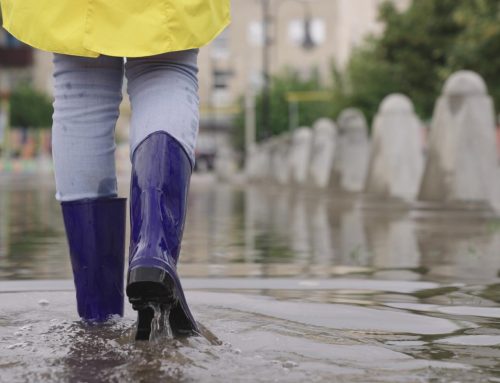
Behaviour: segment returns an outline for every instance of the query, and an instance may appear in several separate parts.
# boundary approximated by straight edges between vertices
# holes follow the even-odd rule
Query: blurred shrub
[[[424,119],[429,119],[432,115],[434,104],[441,91],[444,82],[451,73],[460,69],[474,70],[484,77],[495,100],[496,105],[500,107],[500,25],[500,0],[419,0],[413,2],[407,11],[400,14],[390,2],[383,3],[380,9],[379,19],[386,25],[385,32],[378,38],[368,38],[364,45],[354,52],[346,69],[342,74],[342,87],[336,80],[334,92],[337,104],[346,104],[361,108],[371,120],[382,98],[391,92],[401,92],[407,94],[414,102],[417,113]]]
[[[49,128],[52,124],[52,119],[53,109],[51,100],[47,95],[36,90],[28,85],[21,85],[14,90],[11,94],[10,101],[10,123],[12,126],[30,128]]]
[[[277,135],[290,130],[289,112],[289,104],[287,100],[287,94],[290,92],[327,91],[326,87],[322,85],[318,71],[314,70],[306,79],[297,72],[288,68],[281,73],[272,78],[270,93],[270,121],[269,132],[264,132],[262,121],[263,95],[261,91],[257,96],[255,105],[256,107],[256,135],[258,141],[267,136]],[[311,126],[316,119],[327,116],[331,114],[331,105],[327,102],[298,102],[299,118],[299,126]],[[233,143],[238,150],[244,150],[244,130],[245,116],[244,99],[240,98],[241,111],[235,119],[235,128],[233,131]]]

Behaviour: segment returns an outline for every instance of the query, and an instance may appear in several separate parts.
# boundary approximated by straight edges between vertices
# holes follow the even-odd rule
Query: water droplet
[[[9,349],[13,349],[21,347],[24,347],[25,345],[25,343],[23,342],[19,343],[16,343],[8,346],[7,348]]]
[[[283,367],[286,368],[293,368],[298,366],[298,364],[296,362],[292,361],[287,361],[283,363]]]
[[[41,306],[47,306],[49,305],[49,301],[45,299],[42,299],[38,301],[38,304]]]

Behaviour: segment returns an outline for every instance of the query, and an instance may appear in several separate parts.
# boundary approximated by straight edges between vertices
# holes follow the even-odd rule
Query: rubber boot
[[[134,151],[132,161],[131,198],[130,202],[131,232],[127,294],[134,310],[138,310],[138,325],[136,340],[149,340],[153,315],[152,305],[159,305],[164,312],[170,312],[169,320],[174,336],[184,336],[198,334],[197,325],[188,307],[176,269],[180,251],[186,213],[188,189],[192,168],[188,157],[179,143],[165,132],[155,132],[147,137]]]
[[[70,252],[71,261],[76,291],[78,313],[83,320],[101,322],[106,320],[112,315],[123,316],[124,298],[124,251],[126,208],[126,198],[109,198],[107,199],[81,200],[61,203],[64,221]]]

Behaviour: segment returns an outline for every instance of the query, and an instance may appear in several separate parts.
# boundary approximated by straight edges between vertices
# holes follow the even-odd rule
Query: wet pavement
[[[500,220],[478,205],[461,205],[442,207],[426,204],[408,206],[401,203],[373,201],[365,197],[284,190],[268,186],[234,186],[218,184],[208,175],[193,178],[180,270],[192,309],[203,330],[203,336],[180,340],[164,338],[148,344],[133,341],[135,314],[128,306],[125,317],[100,326],[81,323],[76,315],[71,274],[61,217],[50,177],[0,176],[0,382],[104,381],[129,382],[167,381],[332,382],[500,382]],[[121,181],[124,194],[128,185]]]

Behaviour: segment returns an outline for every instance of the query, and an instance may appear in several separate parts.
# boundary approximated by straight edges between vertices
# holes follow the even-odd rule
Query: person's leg
[[[163,131],[180,143],[187,154],[192,164],[194,164],[195,157],[194,153],[199,124],[198,67],[197,63],[198,49],[174,52],[149,57],[127,59],[125,66],[128,83],[127,88],[131,103],[132,110],[130,144],[132,155],[139,144],[150,134]]]
[[[54,59],[54,78],[53,153],[56,184],[56,198],[61,201],[64,222],[68,241],[77,296],[78,313],[84,319],[101,321],[114,314],[123,315],[123,281],[125,218],[126,204],[125,199],[117,198],[114,153],[115,148],[114,131],[120,105],[123,73],[123,60],[119,58],[101,57],[94,59],[55,54]]]
[[[140,311],[136,339],[149,339],[152,314],[151,303],[159,304],[169,315],[169,320],[174,334],[192,334],[198,331],[196,323],[188,308],[176,270],[184,226],[189,182],[194,161],[194,149],[199,123],[197,68],[197,50],[190,50],[137,59],[129,59],[125,65],[132,110],[131,135],[132,176],[131,183],[131,236],[127,293],[134,309]]]
[[[54,54],[54,109],[52,133],[54,163],[57,193],[56,198],[60,201],[70,201],[91,198],[112,197],[117,195],[114,154],[115,148],[114,130],[119,113],[119,107],[122,97],[123,59],[103,56],[96,59]]]

